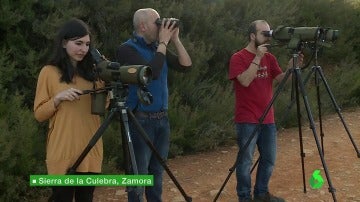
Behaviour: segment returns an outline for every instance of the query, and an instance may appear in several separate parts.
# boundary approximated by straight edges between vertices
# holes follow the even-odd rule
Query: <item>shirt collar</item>
[[[145,39],[141,36],[140,36],[135,32],[133,32],[133,40],[134,42],[139,44],[139,45],[148,47],[148,48],[156,50],[158,45],[158,42],[153,42],[149,44],[146,43]]]

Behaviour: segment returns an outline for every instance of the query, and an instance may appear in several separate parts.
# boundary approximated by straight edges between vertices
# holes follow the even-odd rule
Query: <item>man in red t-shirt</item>
[[[233,81],[235,93],[235,120],[238,143],[240,150],[244,146],[251,136],[259,122],[259,119],[263,114],[273,95],[273,80],[280,82],[284,78],[285,74],[281,69],[274,55],[268,52],[267,46],[271,38],[264,35],[264,31],[270,31],[270,26],[265,20],[256,20],[250,24],[248,32],[249,42],[245,48],[233,54],[230,60],[229,71],[229,79]],[[236,167],[237,187],[237,193],[239,201],[284,201],[284,199],[274,196],[269,193],[268,186],[276,158],[276,130],[273,107],[271,107],[260,127],[243,154],[238,154],[238,162]],[[254,200],[251,195],[251,179],[250,170],[254,151],[257,144],[260,155],[260,159],[257,171],[256,180],[254,188]],[[298,61],[298,65],[302,64],[303,59],[303,55],[299,54]],[[290,59],[288,68],[292,67],[292,59]]]

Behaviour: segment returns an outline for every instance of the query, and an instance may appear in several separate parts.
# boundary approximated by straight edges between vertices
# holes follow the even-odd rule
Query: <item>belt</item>
[[[168,115],[167,111],[151,112],[147,112],[137,111],[133,114],[135,114],[135,116],[143,118],[156,119],[161,119],[167,116]]]

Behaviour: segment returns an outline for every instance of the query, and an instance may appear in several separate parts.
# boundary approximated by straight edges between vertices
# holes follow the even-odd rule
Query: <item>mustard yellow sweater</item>
[[[49,125],[46,148],[46,162],[48,174],[65,174],[68,168],[72,166],[87,145],[92,137],[100,126],[100,116],[91,114],[91,97],[89,94],[81,95],[79,100],[71,101],[63,101],[55,108],[53,99],[58,93],[69,88],[76,88],[82,90],[86,90],[93,89],[93,83],[86,80],[80,77],[75,76],[72,83],[60,82],[61,73],[58,68],[49,65],[43,67],[39,75],[34,103],[34,114],[36,119],[40,122],[49,120]],[[103,146],[101,137],[84,159],[77,169],[77,172],[101,172],[103,153]]]

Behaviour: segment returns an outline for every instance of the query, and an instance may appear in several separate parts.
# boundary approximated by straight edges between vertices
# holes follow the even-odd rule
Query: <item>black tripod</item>
[[[321,149],[318,137],[316,130],[314,121],[307,96],[305,90],[303,81],[301,77],[301,69],[297,65],[298,51],[294,49],[293,58],[293,67],[287,71],[282,81],[279,85],[270,102],[262,115],[259,120],[259,122],[247,141],[243,147],[239,151],[238,156],[233,166],[228,170],[230,171],[222,186],[216,196],[213,202],[217,201],[217,200],[229,179],[232,174],[236,168],[239,159],[240,159],[252,140],[260,129],[265,117],[268,113],[275,100],[283,89],[288,78],[292,74],[293,85],[295,88],[295,98],[297,109],[297,115],[299,130],[300,147],[301,151],[304,188],[304,192],[306,192],[305,180],[304,167],[304,157],[305,155],[303,151],[301,123],[300,104],[300,93],[302,96],[303,100],[307,114],[308,119],[310,123],[310,127],[312,130],[317,147],[326,176],[328,182],[329,188],[329,192],[331,192],[334,201],[336,201],[335,189],[333,188],[329,173],[326,164],[324,157],[323,149]],[[340,111],[338,107],[322,72],[318,65],[316,64],[315,69],[316,75],[320,76],[326,86],[327,90],[330,95],[334,105],[335,106],[340,117],[359,156],[359,153],[356,146],[342,117]],[[318,104],[320,100],[319,91],[318,82],[317,80],[318,100]],[[259,158],[253,167],[251,173],[259,160]]]
[[[314,73],[315,77],[316,94],[318,111],[319,121],[319,128],[321,140],[321,148],[323,155],[325,155],[324,142],[324,137],[325,135],[323,130],[322,111],[322,105],[320,93],[320,85],[321,81],[322,81],[328,94],[335,109],[336,113],[337,113],[352,144],[357,154],[357,157],[360,158],[360,154],[355,142],[345,121],[341,113],[341,109],[337,103],[324,75],[322,68],[318,64],[318,58],[319,46],[315,43],[313,48],[314,52],[315,63],[311,70],[307,75],[304,80],[304,86],[308,83],[310,79]],[[303,151],[302,137],[300,140],[300,145],[301,151],[300,155],[302,159],[303,182],[304,189],[304,193],[306,193],[305,173],[304,166],[304,160],[305,154]],[[287,108],[285,115],[289,114],[288,112],[292,107],[296,101],[296,99],[292,99],[290,103]],[[252,173],[259,161],[259,158],[254,164],[251,170]]]
[[[310,79],[312,74],[315,74],[315,80],[316,92],[319,120],[319,125],[321,141],[322,151],[325,156],[325,154],[323,142],[324,134],[323,130],[322,117],[322,109],[321,107],[322,105],[320,93],[320,85],[321,81],[322,81],[329,96],[336,112],[338,115],[342,123],[357,154],[358,158],[360,158],[360,154],[355,142],[345,121],[341,113],[341,110],[335,99],[335,98],[328,84],[323,72],[322,68],[318,64],[318,56],[319,48],[316,43],[314,49],[314,53],[315,63],[311,70],[305,78],[304,81],[304,85],[306,85]],[[292,99],[287,109],[291,109],[295,101],[296,100]],[[287,114],[289,113],[284,113]]]
[[[129,122],[128,115],[130,115],[130,120],[134,123],[136,128],[140,133],[145,142],[149,147],[157,159],[163,167],[167,173],[181,193],[187,202],[191,202],[192,198],[187,195],[184,190],[178,182],[166,164],[165,161],[157,151],[145,131],[137,120],[132,111],[128,109],[125,105],[125,99],[127,92],[121,83],[115,83],[115,86],[112,86],[110,93],[111,98],[110,109],[107,117],[106,117],[101,125],[89,142],[72,167],[69,168],[66,174],[74,174],[77,168],[81,163],[86,156],[103,134],[109,125],[116,114],[120,114],[121,123],[121,131],[122,139],[127,148],[123,148],[125,158],[127,163],[130,161],[131,165],[127,165],[126,170],[129,174],[131,172],[132,174],[137,175],[138,171],[132,142],[130,134],[129,126]],[[140,196],[141,187],[127,187],[127,191],[133,189],[138,197],[139,201],[142,202],[143,200],[141,194]],[[60,193],[55,193],[50,197],[49,201],[53,201],[55,196]],[[93,91],[86,91],[87,94]]]

